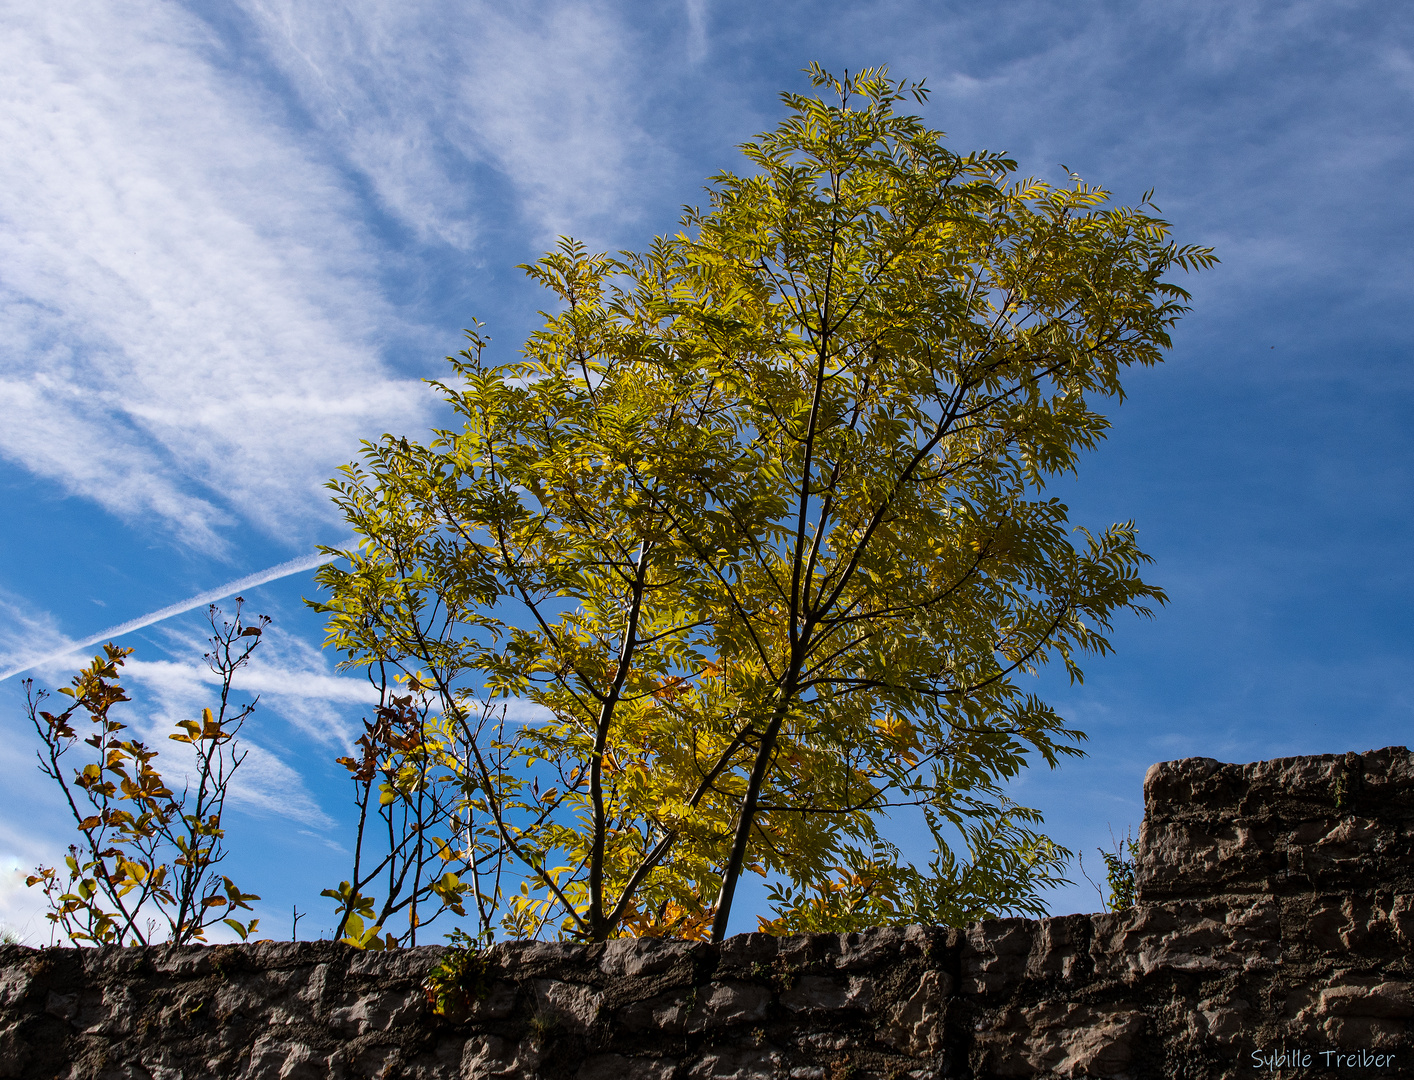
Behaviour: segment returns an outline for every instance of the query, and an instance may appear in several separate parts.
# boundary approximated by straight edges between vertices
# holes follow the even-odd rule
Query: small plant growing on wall
[[[1128,827],[1123,838],[1115,838],[1112,832],[1113,851],[1097,850],[1106,866],[1105,881],[1108,893],[1083,870],[1083,854],[1080,865],[1082,874],[1098,892],[1107,911],[1116,912],[1132,907],[1136,900],[1135,862],[1138,854],[1137,843]]]
[[[484,999],[490,991],[491,964],[479,941],[460,931],[453,931],[448,937],[453,943],[424,981],[424,991],[434,1014],[454,1020],[464,1017],[466,1012],[474,1002]]]
[[[73,700],[68,709],[56,714],[40,708],[49,694],[26,681],[28,715],[43,743],[40,770],[60,785],[81,838],[70,846],[62,868],[40,867],[25,882],[42,888],[50,909],[46,917],[74,944],[148,945],[162,939],[174,944],[204,942],[207,929],[221,922],[245,940],[259,922],[236,917],[260,897],[242,892],[233,881],[215,870],[226,854],[222,821],[230,781],[246,755],[237,748],[238,733],[256,703],[238,706],[230,700],[232,678],[248,661],[270,619],[243,622],[239,597],[234,617],[228,622],[214,605],[207,610],[213,633],[205,660],[222,682],[218,707],[203,709],[200,720],[180,720],[169,739],[189,747],[194,757],[192,778],[177,795],[154,764],[158,751],[129,736],[127,726],[113,715],[117,705],[131,700],[119,682],[121,666],[133,650],[110,644],[60,692]],[[80,742],[90,750],[77,768],[69,756]]]

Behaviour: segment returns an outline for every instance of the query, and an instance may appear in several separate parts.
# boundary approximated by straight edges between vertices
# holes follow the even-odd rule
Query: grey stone
[[[628,1032],[635,1033],[656,1030],[666,1034],[676,1034],[684,1028],[689,1011],[687,1005],[689,992],[674,990],[643,1000],[633,1002],[620,1009],[618,1015],[619,1021]]]
[[[419,987],[384,991],[375,991],[359,997],[350,1007],[332,1010],[328,1022],[332,1028],[360,1036],[372,1032],[383,1032],[406,1025],[425,1008],[425,996]],[[281,1020],[294,1020],[299,1018],[282,1010]]]
[[[74,1020],[78,1016],[79,1006],[77,993],[62,994],[51,991],[47,996],[45,1012],[54,1017],[68,1021]]]
[[[914,928],[886,927],[866,933],[853,933],[840,935],[840,954],[835,963],[836,968],[847,971],[873,968],[897,962],[920,955],[918,937],[910,937],[907,931]]]
[[[748,933],[729,938],[720,945],[719,962],[722,967],[748,969],[755,964],[770,965],[777,958],[782,940],[778,937],[762,933]]]
[[[1035,922],[1017,917],[974,924],[966,928],[961,960],[964,987],[974,993],[987,994],[1006,992],[1025,975],[1037,927]]]
[[[28,992],[31,982],[29,973],[21,963],[12,963],[0,968],[0,1009],[8,1009],[18,1005]]]
[[[494,980],[485,997],[472,1001],[468,1009],[469,1016],[474,1020],[489,1020],[504,1019],[514,1014],[517,1001],[517,994],[515,984],[503,980]]]
[[[626,939],[607,941],[600,957],[599,966],[604,973],[613,976],[640,976],[657,974],[668,970],[681,961],[691,956],[697,946],[690,942],[652,938]]]
[[[1066,1077],[1089,1076],[1119,1077],[1127,1073],[1137,1040],[1145,1028],[1145,1015],[1137,1009],[1099,1008],[1074,1003],[1053,1002],[1022,1009],[1008,1010],[999,1021],[987,1026],[978,1034],[977,1045],[989,1073],[999,1077],[1019,1077],[1039,1074]]]
[[[533,1076],[543,1057],[541,1050],[528,1040],[516,1042],[493,1035],[484,1035],[467,1041],[461,1063],[461,1080],[498,1080],[503,1077],[523,1080]]]
[[[301,1042],[289,1040],[279,1035],[264,1035],[252,1046],[248,1066],[244,1074],[244,1080],[310,1080],[327,1075],[323,1062],[313,1049]]]
[[[889,1013],[887,1025],[881,1031],[882,1040],[905,1053],[915,1057],[934,1054],[942,1049],[946,1001],[953,989],[951,976],[944,972],[931,970],[924,973],[913,993],[904,1001],[895,1005]]]

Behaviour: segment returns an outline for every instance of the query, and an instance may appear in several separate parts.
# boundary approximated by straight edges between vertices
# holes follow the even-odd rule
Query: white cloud
[[[0,670],[4,670],[34,655],[55,652],[68,646],[69,640],[59,628],[55,619],[47,612],[37,611],[18,598],[0,589]]]
[[[3,647],[8,635],[0,635],[0,682],[32,668],[50,668],[82,659],[89,648],[232,596],[241,591],[308,570],[333,560],[333,556],[317,553],[287,561],[254,574],[250,574],[134,619],[119,624],[79,641],[58,638],[52,627],[30,620],[17,606],[0,601],[0,607],[8,606],[14,609],[17,621],[32,641],[28,652]]]
[[[541,246],[568,231],[590,242],[612,243],[624,223],[636,217],[634,193],[672,159],[645,131],[640,116],[647,77],[644,48],[630,16],[610,5],[563,2],[511,7],[483,2],[385,6],[361,1],[339,6],[298,5],[289,0],[246,0],[244,7],[260,26],[267,49],[323,131],[341,144],[350,164],[365,174],[387,208],[423,236],[467,248],[476,235],[477,169],[490,167],[506,177]],[[694,42],[703,33],[700,15],[691,22]]]
[[[263,92],[212,62],[215,44],[201,23],[173,4],[151,0],[119,10],[97,3],[8,9],[0,18],[0,143],[8,148],[0,160],[0,404],[0,453],[125,517],[156,516],[189,544],[222,551],[221,530],[238,518],[285,538],[330,513],[319,486],[335,465],[355,453],[358,438],[413,422],[426,408],[423,388],[385,372],[373,343],[396,320],[374,281],[377,259],[343,179],[275,115],[279,107]]]
[[[270,626],[251,662],[240,669],[233,680],[234,708],[259,695],[258,707],[241,734],[240,747],[247,755],[230,788],[230,807],[285,818],[313,829],[330,830],[336,825],[318,804],[295,765],[270,748],[282,732],[276,718],[331,751],[347,752],[352,742],[357,713],[366,712],[378,697],[365,680],[335,675],[328,658],[316,646]],[[137,737],[160,752],[159,768],[174,789],[185,783],[193,764],[184,747],[167,739],[177,721],[198,717],[204,707],[214,707],[221,678],[202,660],[144,660],[128,657],[120,674],[132,700],[113,715]],[[49,616],[0,593],[0,658],[26,654],[38,645],[59,652],[67,644]],[[199,657],[209,647],[200,632],[179,623],[162,627],[173,655]],[[10,772],[23,767],[26,787],[34,778],[28,731],[22,739],[0,742],[0,763]],[[82,661],[72,657],[50,658],[36,666],[40,686],[65,681]]]
[[[1360,4],[1315,3],[1135,3],[1119,19],[1106,9],[1039,1],[1022,3],[1003,27],[985,13],[918,20],[922,5],[884,2],[854,8],[848,17],[873,48],[891,56],[895,76],[927,76],[936,93],[926,111],[930,121],[950,132],[954,150],[1006,150],[1019,160],[1022,172],[1058,181],[1060,161],[1129,202],[1151,185],[1180,242],[1213,244],[1223,265],[1185,283],[1198,297],[1186,334],[1209,325],[1226,337],[1304,289],[1332,290],[1350,282],[1349,303],[1395,311],[1408,304],[1411,277],[1409,248],[1375,240],[1409,224],[1403,191],[1410,155],[1400,61],[1391,36],[1371,33]],[[822,33],[839,36],[842,24],[831,22]]]
[[[709,48],[707,25],[707,0],[683,0],[687,22],[687,56],[689,63],[697,64],[706,58]]]
[[[298,771],[265,744],[277,732],[266,714],[271,713],[291,721],[311,735],[328,743],[343,744],[345,721],[335,708],[318,709],[313,690],[330,689],[347,700],[352,696],[346,686],[305,687],[305,693],[286,699],[275,693],[261,703],[239,738],[239,751],[245,755],[230,786],[229,804],[232,808],[289,819],[307,827],[326,830],[335,827],[331,818],[323,812]],[[133,701],[130,714],[118,717],[129,724],[135,735],[160,752],[159,767],[170,786],[177,790],[191,778],[194,762],[186,748],[167,739],[179,720],[198,718],[204,707],[214,707],[220,681],[202,662],[142,661],[128,659],[122,672]],[[261,691],[266,682],[257,670],[237,686],[236,705]],[[292,673],[276,665],[263,672],[277,682],[288,682]],[[355,680],[326,679],[325,684],[351,683]]]
[[[243,700],[259,697],[256,716],[276,715],[307,737],[331,749],[348,752],[357,727],[357,716],[369,712],[379,699],[376,690],[362,677],[337,675],[331,665],[332,657],[308,642],[271,626],[267,628],[257,653],[233,676],[232,687]],[[129,659],[124,674],[148,688],[159,704],[152,717],[153,730],[166,729],[180,719],[190,718],[211,702],[213,689],[220,686],[220,678],[200,659],[148,661]],[[197,657],[209,647],[202,637],[177,626],[166,631],[173,654]]]
[[[241,745],[245,756],[231,784],[230,803],[232,807],[271,815],[292,821],[313,829],[331,830],[336,824],[320,807],[305,785],[299,773],[276,755],[246,738]]]
[[[423,333],[400,322],[378,279],[397,256],[367,222],[370,202],[432,249],[413,252],[411,266],[430,267],[440,245],[473,253],[508,203],[527,220],[536,246],[571,231],[596,246],[643,240],[637,214],[673,177],[679,157],[654,131],[747,117],[738,83],[727,70],[702,83],[681,64],[707,56],[708,31],[746,33],[740,7],[690,0],[650,20],[631,4],[556,0],[530,7],[473,2],[298,4],[291,0],[245,0],[220,35],[182,4],[142,0],[119,11],[83,0],[61,7],[11,5],[0,18],[0,296],[0,454],[122,515],[156,517],[188,542],[219,551],[229,530],[249,524],[286,539],[330,514],[320,483],[363,435],[416,426],[431,413],[430,394],[386,372],[378,351],[389,338]],[[923,5],[884,1],[856,6],[803,28],[799,57],[851,48],[866,62],[891,59],[898,75],[931,75],[941,125],[991,132],[1042,173],[1079,150],[1129,197],[1154,180],[1186,238],[1219,241],[1229,261],[1198,288],[1231,296],[1234,271],[1249,281],[1306,280],[1344,249],[1345,206],[1373,168],[1401,175],[1407,143],[1377,137],[1364,112],[1409,83],[1407,52],[1367,35],[1339,36],[1340,4],[1137,5],[1124,20],[1047,3],[1024,3],[1004,28],[988,15],[922,17]],[[1368,275],[1377,289],[1404,296],[1408,256],[1391,252]],[[1135,94],[1134,65],[1161,42],[1169,59]],[[1283,57],[1330,44],[1330,69],[1314,72]],[[710,108],[684,95],[713,93]],[[780,78],[800,87],[789,62]]]
[[[511,179],[529,215],[540,227],[542,245],[557,234],[585,234],[586,226],[600,232],[634,216],[632,196],[653,174],[663,172],[671,157],[666,150],[655,145],[639,125],[633,104],[642,94],[636,77],[643,73],[642,57],[633,53],[630,28],[589,5],[558,4],[532,22],[512,9],[484,7],[482,30],[492,45],[479,62],[467,66],[460,89],[461,102],[472,109],[471,120],[477,135]]]
[[[93,2],[54,8],[11,8],[0,16],[0,143],[0,410],[0,454],[129,520],[156,519],[189,545],[225,554],[231,529],[252,525],[279,539],[303,538],[331,513],[321,482],[370,435],[421,426],[433,407],[423,386],[389,374],[378,356],[381,342],[424,332],[400,323],[377,278],[391,252],[366,226],[365,190],[424,243],[468,250],[477,243],[482,186],[506,184],[541,246],[563,231],[611,247],[637,215],[637,197],[674,159],[641,125],[646,78],[640,33],[624,10],[563,1],[528,12],[484,4],[297,6],[284,0],[251,0],[245,5],[259,38],[249,64],[236,63],[237,32],[222,38],[186,9],[165,0],[142,0],[120,12]],[[705,4],[688,0],[689,52],[705,50]]]
[[[1382,54],[1383,65],[1390,74],[1395,84],[1408,93],[1414,93],[1414,57],[1409,49],[1394,47],[1388,47]]]
[[[0,928],[16,934],[25,945],[37,946],[50,944],[52,926],[45,917],[47,907],[41,888],[26,886],[25,880],[37,867],[62,864],[63,852],[60,846],[37,838],[28,831],[15,828],[11,823],[0,819]]]

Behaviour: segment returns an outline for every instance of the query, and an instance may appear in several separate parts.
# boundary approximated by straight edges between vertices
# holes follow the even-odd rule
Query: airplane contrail
[[[65,657],[75,652],[112,639],[271,581],[323,565],[336,559],[338,555],[314,554],[287,561],[270,568],[241,578],[140,617],[109,628],[91,637],[67,645],[60,649],[26,659],[20,664],[0,672],[0,682],[45,663]]]

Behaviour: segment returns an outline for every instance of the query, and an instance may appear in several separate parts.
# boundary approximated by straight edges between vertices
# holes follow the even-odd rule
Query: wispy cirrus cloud
[[[155,518],[191,546],[225,551],[224,529],[242,522],[284,539],[328,515],[318,485],[357,449],[357,439],[423,416],[423,388],[386,370],[377,343],[400,320],[381,296],[375,277],[378,259],[343,176],[275,115],[279,106],[262,88],[212,60],[221,49],[207,28],[177,4],[148,0],[120,11],[94,2],[55,7],[10,7],[0,18],[0,142],[8,148],[0,160],[0,407],[0,454],[125,518]]]
[[[71,641],[62,631],[51,613],[37,609],[4,589],[0,589],[0,670],[12,670],[15,675],[26,668],[19,666],[36,657],[63,655],[71,646]]]
[[[242,0],[268,53],[321,131],[341,146],[351,166],[365,175],[386,209],[424,237],[468,248],[484,226],[487,195],[516,204],[541,246],[563,232],[605,243],[638,215],[635,192],[673,163],[673,153],[645,128],[642,112],[652,80],[652,43],[628,7],[560,1],[525,8],[478,2],[387,6],[364,1],[323,7],[278,0]],[[705,49],[700,2],[694,0],[693,46]]]
[[[1296,291],[1314,288],[1346,308],[1408,305],[1414,265],[1408,246],[1375,243],[1373,238],[1414,225],[1414,210],[1399,193],[1414,159],[1404,120],[1410,87],[1401,61],[1414,43],[1414,16],[1367,0],[1336,4],[1310,0],[1233,4],[1207,0],[1178,7],[1149,0],[1133,4],[1079,6],[1022,0],[1002,27],[985,11],[923,20],[919,3],[878,0],[852,9],[846,18],[865,35],[869,26],[889,28],[873,35],[875,48],[893,57],[896,75],[927,75],[935,92],[928,116],[953,135],[954,148],[1006,150],[1018,157],[1023,171],[1057,181],[1061,161],[1128,201],[1150,186],[1181,241],[1213,244],[1224,262],[1193,282],[1202,314],[1229,334],[1234,322],[1251,325],[1254,312],[1284,305]]]
[[[380,274],[398,258],[426,273],[440,250],[471,261],[489,257],[488,229],[540,247],[561,232],[611,247],[669,224],[638,218],[670,186],[692,197],[698,172],[683,173],[674,121],[755,124],[726,71],[703,83],[681,66],[706,58],[709,19],[723,56],[749,45],[781,54],[757,106],[807,59],[895,63],[896,74],[929,75],[939,93],[932,112],[965,143],[1006,144],[1042,173],[1058,158],[1132,194],[1153,181],[1192,237],[1219,244],[1227,262],[1200,286],[1210,307],[1246,307],[1254,283],[1302,285],[1350,244],[1349,230],[1378,228],[1349,208],[1389,204],[1379,188],[1408,161],[1407,145],[1380,135],[1371,118],[1408,97],[1409,50],[1399,34],[1350,33],[1370,4],[1133,5],[1125,15],[1031,0],[1002,28],[989,15],[938,13],[916,3],[882,0],[802,23],[803,6],[764,21],[742,4],[690,0],[651,20],[635,4],[556,1],[527,9],[477,3],[300,5],[288,0],[243,0],[221,18],[169,0],[142,0],[118,13],[90,1],[57,9],[14,7],[0,17],[0,138],[10,150],[0,162],[0,403],[0,454],[132,520],[149,514],[191,544],[221,550],[228,530],[249,524],[283,540],[329,514],[318,482],[368,434],[419,427],[429,413],[423,389],[391,372],[384,355],[390,339],[425,334],[387,296]],[[1362,294],[1407,299],[1408,256],[1387,248]],[[1134,92],[1135,59],[1161,52],[1165,76]],[[406,251],[379,234],[381,214],[415,238]],[[711,90],[710,110],[684,96]]]
[[[700,64],[706,57],[710,48],[708,26],[708,0],[684,0],[684,7],[687,23],[687,58],[690,64]]]

